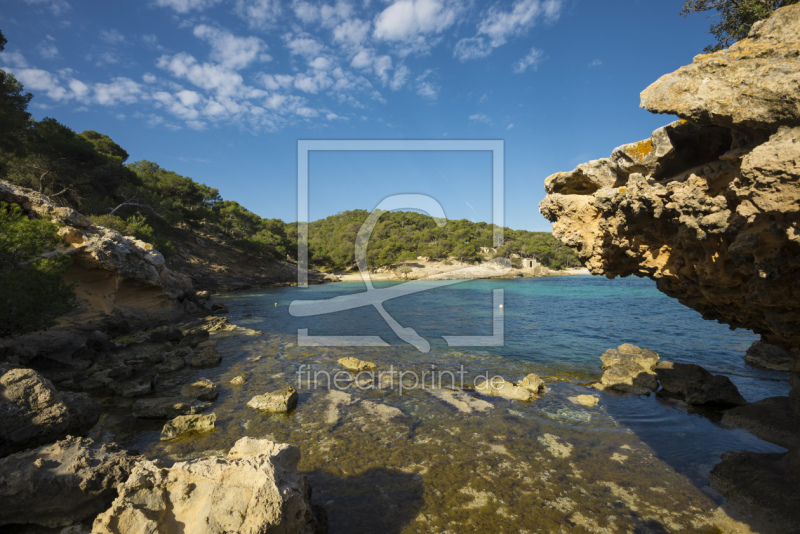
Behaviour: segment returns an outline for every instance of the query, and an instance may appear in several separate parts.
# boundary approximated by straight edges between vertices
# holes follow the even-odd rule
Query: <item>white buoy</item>
[[[500,306],[499,304],[499,308],[502,309],[503,307],[502,303]]]

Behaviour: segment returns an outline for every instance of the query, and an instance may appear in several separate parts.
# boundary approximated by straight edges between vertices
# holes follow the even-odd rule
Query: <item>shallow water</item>
[[[200,371],[185,370],[161,379],[160,390],[169,395],[199,375],[211,378],[221,390],[214,407],[218,429],[212,433],[165,443],[158,441],[162,422],[137,421],[121,413],[106,417],[105,426],[117,440],[148,455],[172,461],[208,454],[223,454],[241,436],[267,437],[301,447],[303,458],[299,468],[309,474],[316,501],[328,509],[332,532],[582,532],[710,532],[734,528],[717,509],[721,500],[708,486],[708,472],[725,450],[740,449],[769,452],[784,450],[740,430],[722,428],[711,413],[691,413],[683,404],[658,398],[603,393],[583,385],[601,377],[599,356],[605,349],[628,342],[655,350],[664,360],[699,363],[712,372],[728,374],[749,402],[789,391],[784,373],[754,370],[743,363],[744,350],[756,339],[752,334],[702,320],[698,314],[659,293],[648,279],[609,280],[584,276],[465,282],[386,302],[385,308],[402,326],[414,328],[433,345],[430,353],[421,353],[397,338],[373,308],[300,319],[288,314],[288,305],[295,299],[322,299],[363,290],[363,284],[347,283],[241,292],[223,296],[232,323],[264,332],[255,336],[234,331],[214,334],[224,361],[218,368]],[[438,398],[430,388],[391,387],[358,387],[353,383],[344,384],[349,397],[331,393],[325,384],[298,383],[298,368],[318,373],[318,378],[341,371],[336,359],[350,355],[376,363],[379,371],[462,371],[466,386],[485,373],[516,381],[532,371],[547,378],[549,391],[542,398],[528,403],[489,398],[490,411],[465,413]],[[446,347],[441,335],[490,335],[493,289],[504,289],[505,345],[478,349]],[[297,347],[297,328],[308,328],[311,335],[381,335],[392,346],[359,348]],[[298,387],[301,401],[289,415],[264,415],[244,406],[251,397],[288,384]],[[590,409],[571,403],[567,397],[588,393],[600,397],[599,405]],[[375,404],[399,408],[402,416],[381,418]],[[244,373],[246,385],[231,386],[231,378]],[[444,375],[444,385],[451,386],[450,375]]]

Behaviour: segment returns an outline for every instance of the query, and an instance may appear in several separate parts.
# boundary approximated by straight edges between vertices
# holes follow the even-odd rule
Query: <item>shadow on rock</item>
[[[342,533],[379,532],[383,534],[392,534],[401,532],[417,515],[423,504],[422,476],[383,468],[374,468],[352,476],[339,476],[318,470],[306,473],[313,491],[312,500],[326,509],[329,523],[330,534]]]

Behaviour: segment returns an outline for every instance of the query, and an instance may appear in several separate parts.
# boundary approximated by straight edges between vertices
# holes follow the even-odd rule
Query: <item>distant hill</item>
[[[367,251],[367,262],[370,268],[393,265],[422,256],[432,260],[445,260],[452,258],[460,261],[479,262],[498,257],[511,258],[512,263],[519,263],[519,258],[535,258],[543,265],[552,269],[581,266],[577,257],[571,249],[557,240],[549,232],[533,232],[504,228],[505,245],[493,250],[493,225],[465,220],[449,220],[443,228],[438,227],[432,217],[416,212],[396,211],[382,214],[371,236]],[[355,267],[355,241],[359,230],[370,213],[365,210],[352,210],[309,223],[309,261],[315,267],[330,270],[344,270]]]

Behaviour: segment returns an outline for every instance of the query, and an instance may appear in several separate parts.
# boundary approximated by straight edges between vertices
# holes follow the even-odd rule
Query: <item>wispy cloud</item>
[[[544,55],[542,51],[533,47],[527,54],[513,65],[513,72],[519,74],[523,73],[530,69],[536,70],[540,62],[544,59]]]
[[[469,116],[469,120],[474,123],[491,124],[491,118],[483,113],[478,113]]]
[[[154,0],[157,6],[170,8],[181,14],[185,14],[194,11],[201,11],[215,5],[222,0]]]
[[[53,15],[58,16],[62,15],[71,9],[70,4],[65,0],[24,0],[25,3],[32,6],[38,6],[49,10]]]
[[[593,68],[595,68],[600,66],[604,63],[599,59],[595,59],[588,63],[588,67]]]

